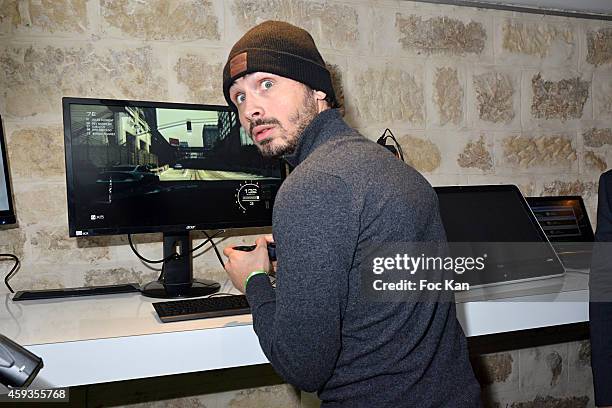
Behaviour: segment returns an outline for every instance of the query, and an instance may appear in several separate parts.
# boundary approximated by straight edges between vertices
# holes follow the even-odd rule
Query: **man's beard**
[[[302,107],[294,112],[289,118],[289,122],[295,125],[295,132],[289,133],[276,118],[260,119],[251,122],[250,129],[250,133],[252,136],[252,131],[255,126],[262,125],[274,125],[280,130],[280,136],[273,138],[262,140],[257,146],[264,157],[280,157],[294,153],[300,138],[303,132],[310,123],[318,114],[318,106],[316,101],[311,98],[307,88],[306,87]],[[277,143],[277,139],[283,143]]]

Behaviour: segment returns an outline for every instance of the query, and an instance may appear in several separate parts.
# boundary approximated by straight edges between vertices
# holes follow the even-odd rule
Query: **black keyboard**
[[[153,305],[161,321],[165,323],[170,322],[235,315],[250,314],[251,311],[245,295],[229,295],[225,296],[215,296],[206,298],[188,299],[172,301],[156,302]]]
[[[13,301],[53,299],[60,298],[72,297],[91,296],[113,294],[132,293],[140,292],[140,288],[138,284],[134,283],[132,284],[124,284],[101,286],[82,287],[57,289],[40,290],[22,291],[18,291],[13,298]]]

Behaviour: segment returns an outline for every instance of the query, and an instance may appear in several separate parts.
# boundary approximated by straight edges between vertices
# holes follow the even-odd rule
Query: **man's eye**
[[[237,104],[239,104],[243,103],[245,99],[245,95],[241,93],[239,94],[237,94],[235,98]]]
[[[270,80],[263,80],[261,84],[262,88],[267,89],[271,88],[273,84],[274,83]]]

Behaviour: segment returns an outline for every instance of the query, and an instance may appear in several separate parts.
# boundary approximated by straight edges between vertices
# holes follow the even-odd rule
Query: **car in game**
[[[149,165],[119,165],[108,167],[98,174],[96,184],[106,190],[111,184],[114,192],[119,193],[137,194],[158,188],[160,180],[158,175],[150,170]]]

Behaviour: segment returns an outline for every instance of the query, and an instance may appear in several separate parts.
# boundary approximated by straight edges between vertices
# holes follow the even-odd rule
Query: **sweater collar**
[[[338,109],[326,109],[318,114],[309,124],[300,135],[296,148],[294,152],[283,157],[292,167],[295,167],[307,158],[310,153],[323,143],[328,140],[334,135],[338,133],[339,127],[348,127],[343,120]]]

